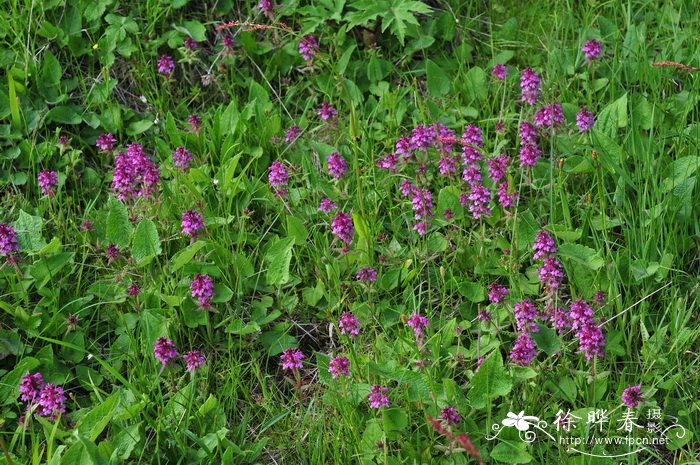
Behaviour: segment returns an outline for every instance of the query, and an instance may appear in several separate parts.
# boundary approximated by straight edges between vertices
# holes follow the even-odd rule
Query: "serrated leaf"
[[[481,365],[474,376],[471,381],[471,388],[468,394],[468,398],[473,408],[485,408],[487,404],[491,399],[508,394],[512,388],[512,379],[506,372],[503,365],[503,361],[499,350],[497,349],[491,353]]]
[[[161,253],[161,245],[156,226],[150,219],[144,219],[139,222],[135,232],[132,247],[132,254],[138,265],[142,265]]]
[[[117,245],[121,248],[127,248],[134,228],[129,220],[128,212],[125,205],[114,197],[110,197],[107,204],[108,208],[106,228],[106,237],[109,242]]]

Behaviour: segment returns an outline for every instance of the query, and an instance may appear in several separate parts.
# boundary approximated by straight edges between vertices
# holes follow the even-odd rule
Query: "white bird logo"
[[[520,431],[527,431],[532,423],[536,423],[540,419],[535,416],[528,416],[524,415],[524,410],[517,414],[517,415],[512,412],[507,412],[507,418],[502,420],[502,424],[507,427],[516,427]]]

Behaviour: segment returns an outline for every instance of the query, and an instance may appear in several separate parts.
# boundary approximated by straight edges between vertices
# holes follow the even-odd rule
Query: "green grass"
[[[428,420],[452,404],[464,418],[452,431],[467,434],[486,463],[656,464],[698,462],[698,237],[696,175],[699,160],[700,114],[697,71],[653,65],[664,60],[700,68],[696,23],[700,20],[693,2],[532,2],[288,1],[276,6],[274,24],[251,3],[224,1],[212,6],[186,2],[37,2],[4,0],[0,9],[0,179],[2,191],[0,222],[13,225],[20,237],[19,262],[0,266],[0,464],[168,464],[263,463],[458,464],[478,462],[434,430]],[[435,216],[426,236],[416,234],[411,202],[398,191],[401,180],[416,180],[414,165],[403,164],[398,174],[379,169],[375,163],[416,126],[439,121],[459,135],[469,123],[484,130],[484,159],[506,152],[513,158],[507,177],[519,194],[517,208],[503,209],[492,199],[492,216],[477,221],[460,205],[450,185],[464,190],[465,182],[435,175],[436,153],[430,152],[431,174],[420,183],[432,192]],[[686,437],[615,459],[595,457],[572,451],[540,434],[534,445],[522,441],[513,428],[504,428],[496,440],[486,440],[508,412],[538,416],[551,424],[560,409],[585,418],[592,409],[604,409],[620,419],[623,389],[641,384],[645,401],[635,409],[642,422],[648,409],[662,409],[665,424],[682,424]],[[587,362],[572,334],[547,333],[530,367],[518,367],[508,359],[517,335],[513,305],[525,298],[545,304],[531,245],[541,227],[553,232],[566,275],[560,306],[605,291],[608,301],[595,315],[606,336],[606,357]],[[116,135],[119,150],[138,141],[161,169],[157,199],[127,202],[124,215],[110,188],[115,157],[97,151],[94,140],[105,131]],[[542,101],[563,104],[566,126],[539,138],[543,155],[535,169],[518,167],[518,123],[531,120],[535,109],[520,104],[519,72],[529,65],[542,76]],[[65,388],[67,412],[57,421],[36,415],[25,421],[17,385],[28,369]],[[191,374],[180,364],[162,370],[152,348],[159,336],[172,338],[180,351],[201,350],[208,364]],[[355,233],[347,254],[330,232],[331,217],[316,210],[324,197],[353,214]],[[199,310],[188,289],[196,273],[208,273],[218,286],[213,311]],[[180,232],[181,213],[198,208],[206,222],[206,233],[192,241]],[[268,166],[282,160],[289,170],[288,196],[276,197],[268,183]],[[295,374],[281,369],[279,355],[290,346],[305,353],[304,368]],[[364,324],[357,339],[340,334],[336,322],[343,312],[354,312]],[[405,320],[416,311],[430,320],[423,352]],[[349,173],[335,182],[327,173],[326,158],[336,150],[348,161]],[[366,399],[373,384],[388,386],[392,407],[373,410]],[[41,196],[36,175],[45,168],[59,173],[56,196]],[[315,34],[321,45],[311,67],[297,52],[302,35]],[[578,134],[574,116],[583,105],[598,117],[594,132]],[[511,290],[505,306],[488,306],[487,286],[497,280]],[[328,372],[329,356],[349,357],[351,377],[333,380]],[[580,47],[591,37],[603,41],[603,57],[587,64]],[[180,145],[194,155],[187,174],[176,169],[170,155]],[[176,58],[173,78],[157,74],[157,59],[165,53]],[[364,285],[354,278],[360,266],[378,269],[378,282]],[[338,119],[329,125],[315,114],[323,101],[338,109]],[[273,26],[255,30],[215,27],[233,20]],[[499,83],[489,73],[496,62],[508,65],[508,80]],[[121,258],[109,264],[104,249],[114,241],[121,245]],[[158,237],[135,234],[139,223],[151,219]],[[186,119],[195,112],[204,120],[199,135],[190,131]],[[294,143],[283,142],[285,130],[296,123],[303,133]],[[189,35],[201,40],[197,52],[186,51],[181,43]],[[293,238],[289,266],[279,249],[286,238]],[[614,420],[597,437],[620,436]],[[234,36],[233,54],[221,47],[226,33]],[[484,308],[494,311],[490,324],[476,319]],[[142,290],[135,298],[126,292],[132,282]],[[571,436],[591,436],[582,423]],[[80,230],[84,219],[95,223],[92,232]],[[487,357],[486,371],[477,371],[478,358]],[[609,446],[608,454],[636,451]],[[66,323],[70,315],[80,317],[75,328]],[[455,211],[453,220],[443,218],[446,207]],[[69,137],[69,146],[58,146],[60,135]],[[584,452],[602,456],[601,446]]]

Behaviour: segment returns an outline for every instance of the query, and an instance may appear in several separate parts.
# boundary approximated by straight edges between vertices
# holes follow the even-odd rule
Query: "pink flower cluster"
[[[199,235],[201,230],[204,230],[205,226],[203,217],[198,211],[194,210],[189,210],[182,213],[181,230],[182,234],[195,238]]]
[[[20,399],[27,403],[26,407],[29,411],[32,407],[37,406],[36,412],[42,416],[49,416],[54,419],[60,414],[66,411],[65,405],[66,397],[63,388],[54,384],[44,382],[41,373],[30,374],[32,373],[27,371],[27,375],[23,376],[19,385]]]
[[[17,235],[13,227],[3,222],[0,226],[0,254],[4,257],[12,257],[15,252],[19,251],[19,244],[18,240]]]
[[[214,295],[214,283],[212,278],[206,274],[196,274],[190,286],[191,294],[192,298],[196,298],[200,307],[203,308],[207,308],[211,307],[211,300]]]
[[[180,357],[180,355],[173,341],[165,337],[159,337],[154,345],[154,355],[157,360],[161,362],[163,369],[177,358]],[[205,364],[207,359],[198,351],[192,350],[181,356],[181,357],[185,362],[188,371],[193,372]]]
[[[312,35],[304,35],[300,41],[299,46],[299,52],[302,56],[307,62],[311,62],[313,58],[318,52],[319,45],[317,39]]]
[[[285,187],[287,186],[289,176],[286,168],[284,164],[278,161],[274,161],[269,168],[269,172],[268,179],[270,184],[274,190],[275,194],[280,197],[286,195],[286,191]]]
[[[295,372],[303,367],[302,361],[305,357],[301,351],[297,349],[293,348],[288,348],[281,354],[280,358],[282,362],[282,368],[286,370],[290,370],[293,372]]]
[[[58,184],[58,179],[56,171],[44,170],[38,174],[37,179],[40,188],[43,195],[48,196],[52,196],[56,194],[54,189]]]
[[[135,197],[148,198],[152,196],[156,190],[160,179],[160,173],[159,169],[150,157],[147,156],[142,146],[136,142],[128,146],[126,152],[119,152],[115,158],[115,168],[111,187],[121,201],[126,201]]]

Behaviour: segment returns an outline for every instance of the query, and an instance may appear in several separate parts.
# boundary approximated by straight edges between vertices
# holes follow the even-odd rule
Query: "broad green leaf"
[[[46,244],[42,236],[43,219],[39,217],[31,215],[20,209],[18,219],[13,223],[13,227],[17,234],[19,245],[21,251],[30,252],[41,250]]]
[[[485,408],[488,402],[494,398],[508,394],[512,388],[512,380],[505,370],[500,352],[497,348],[483,362],[475,374],[471,381],[471,388],[468,394],[468,398],[472,406],[478,409]]]
[[[174,272],[180,269],[191,261],[199,250],[201,250],[207,243],[199,239],[198,241],[190,245],[176,253],[170,261],[171,272]]]
[[[628,120],[627,110],[628,100],[626,93],[619,98],[605,107],[597,116],[594,128],[608,136],[612,136],[616,133],[618,128],[623,128],[627,126]]]
[[[555,331],[543,325],[538,325],[539,331],[532,333],[532,337],[538,348],[542,350],[549,355],[553,355],[561,350],[561,342]]]
[[[306,244],[308,237],[308,232],[302,220],[296,217],[292,216],[287,216],[287,235],[294,238],[296,244]]]
[[[128,247],[132,233],[133,227],[129,219],[128,212],[125,205],[114,197],[110,197],[107,204],[108,208],[106,228],[106,237],[108,242],[115,244],[121,248]]]
[[[432,60],[427,60],[426,64],[427,84],[427,88],[431,95],[435,97],[440,97],[450,92],[452,85],[452,81],[444,70]]]
[[[149,219],[144,219],[139,222],[135,232],[132,247],[132,254],[138,265],[143,265],[161,253],[161,244],[155,224]]]
[[[63,105],[52,108],[45,116],[45,122],[52,122],[61,124],[76,125],[81,123],[82,119],[77,111],[77,107],[68,105]]]
[[[491,458],[500,462],[510,464],[519,464],[530,463],[532,460],[532,456],[526,452],[526,443],[504,440],[500,441],[490,453]]]
[[[484,70],[479,67],[472,67],[467,73],[465,79],[465,90],[468,100],[475,100],[481,102],[487,99],[488,95],[488,79]]]
[[[290,278],[290,267],[293,247],[295,242],[293,237],[278,239],[270,248],[265,256],[265,260],[268,265],[267,278],[267,284],[279,286],[288,282]]]
[[[382,415],[384,431],[387,436],[396,436],[395,433],[403,431],[408,427],[408,415],[404,409],[397,407],[383,409]]]
[[[86,436],[91,441],[95,441],[110,422],[115,413],[120,393],[116,392],[111,395],[101,403],[99,403],[83,417],[76,426],[78,433]]]
[[[74,252],[61,252],[41,259],[35,262],[30,268],[30,275],[36,280],[36,284],[38,288],[45,286],[51,279],[55,277],[62,268],[68,264],[73,262]]]
[[[593,270],[597,270],[605,264],[604,259],[600,257],[597,251],[589,247],[578,244],[572,244],[567,243],[559,245],[559,254],[563,257],[568,258],[585,266]]]

